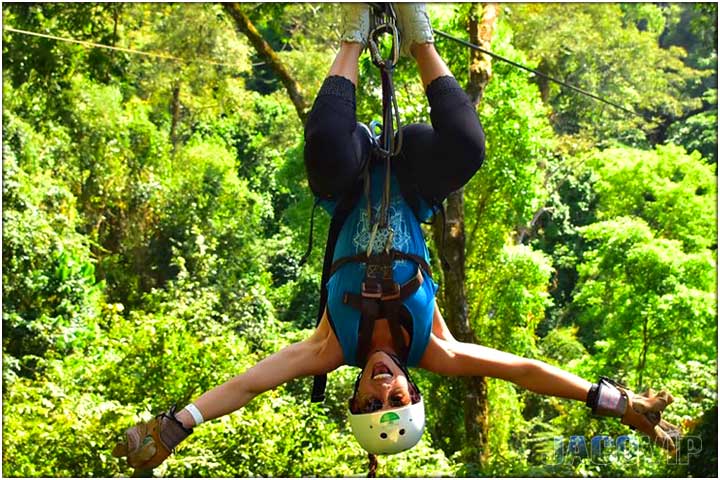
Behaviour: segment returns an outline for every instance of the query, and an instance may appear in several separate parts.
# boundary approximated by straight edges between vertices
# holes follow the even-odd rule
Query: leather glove
[[[175,417],[175,408],[174,407],[167,413],[163,413],[148,422],[141,422],[132,427],[125,432],[125,441],[116,445],[112,452],[114,457],[127,457],[127,463],[137,471],[150,470],[160,465],[172,452],[179,443],[192,433],[192,429],[186,429]]]
[[[661,419],[661,414],[667,406],[673,402],[673,398],[667,391],[662,391],[656,394],[653,390],[649,390],[640,395],[607,378],[602,377],[599,382],[593,386],[588,394],[587,405],[592,408],[593,412],[599,415],[621,417],[621,422],[648,435],[654,443],[673,453],[681,433],[679,428]]]
[[[433,30],[424,3],[392,3],[397,17],[398,28],[400,32],[401,54],[405,56],[411,57],[411,46],[417,44],[434,43]]]
[[[681,433],[680,429],[661,418],[661,414],[667,406],[673,402],[673,398],[667,391],[662,391],[656,394],[651,388],[639,396],[628,389],[624,389],[628,399],[628,407],[622,418],[621,422],[646,434],[658,445],[673,453],[676,449],[676,444],[680,437]]]
[[[365,47],[367,45],[370,28],[370,6],[366,3],[341,3],[341,40],[346,42],[359,43]]]

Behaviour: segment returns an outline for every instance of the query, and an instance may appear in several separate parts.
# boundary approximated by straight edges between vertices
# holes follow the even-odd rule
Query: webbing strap
[[[388,321],[388,323],[396,350],[404,361],[407,362],[409,351],[409,347],[405,342],[399,322],[400,310],[404,308],[400,300],[394,300],[386,304],[386,314]]]
[[[370,263],[374,261],[375,257],[387,255],[391,256],[391,261],[402,260],[409,260],[415,262],[428,276],[432,278],[432,271],[430,266],[424,258],[418,255],[408,253],[393,249],[386,254],[384,253],[373,255],[369,257],[362,253],[355,255],[343,257],[335,261],[330,267],[330,277],[341,267],[349,263]]]
[[[330,277],[330,272],[336,244],[340,232],[350,212],[362,193],[356,188],[351,190],[340,200],[336,206],[329,226],[323,265],[319,306],[317,315],[316,326],[320,324],[326,308],[328,293],[326,285]],[[323,374],[314,376],[311,398],[311,402],[322,402],[325,397],[325,391],[327,380],[327,375]]]
[[[321,199],[319,196],[315,201],[312,208],[310,221],[309,234],[308,245],[305,252],[301,258],[298,264],[298,268],[302,267],[307,261],[312,251],[313,243],[314,218],[317,205],[320,203]]]
[[[423,284],[424,279],[419,269],[416,274],[408,281],[399,287],[399,295],[394,297],[393,300],[397,300],[401,302],[413,294]],[[344,303],[359,310],[362,304],[363,296],[362,294],[357,294],[350,292],[344,293],[343,302]],[[376,300],[383,303],[388,301],[381,296]]]
[[[324,401],[325,397],[325,393],[327,381],[327,377],[326,373],[321,375],[315,375],[313,379],[313,383],[311,395],[311,402],[316,403]]]
[[[360,294],[346,292],[343,298],[344,303],[360,311],[361,317],[358,333],[358,343],[356,359],[359,363],[364,363],[370,351],[373,330],[376,320],[383,318],[387,319],[395,349],[406,362],[409,352],[409,346],[405,341],[400,324],[407,324],[407,311],[402,302],[416,291],[422,284],[424,280],[420,269],[418,269],[415,276],[401,286],[392,281],[377,282],[380,287],[375,297],[375,289],[370,297],[366,291]],[[412,337],[412,327],[407,331]],[[366,282],[373,280],[366,278]]]

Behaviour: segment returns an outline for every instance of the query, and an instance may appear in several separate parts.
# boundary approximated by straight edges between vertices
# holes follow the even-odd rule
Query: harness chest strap
[[[415,262],[428,276],[432,278],[432,274],[431,267],[424,258],[418,255],[403,252],[392,248],[388,253],[384,253],[368,256],[362,253],[355,255],[343,257],[333,262],[330,268],[329,276],[331,276],[344,265],[351,263],[383,263],[401,260],[409,260]],[[390,258],[382,258],[388,256]]]
[[[376,302],[387,303],[391,301],[401,302],[413,294],[423,284],[424,278],[419,268],[415,276],[403,284],[398,286],[393,292],[389,292],[384,288],[379,289],[377,293],[369,293],[366,289],[368,285],[365,281],[363,284],[366,287],[363,293],[357,294],[350,292],[346,292],[343,297],[343,303],[362,311],[363,300],[371,299]]]

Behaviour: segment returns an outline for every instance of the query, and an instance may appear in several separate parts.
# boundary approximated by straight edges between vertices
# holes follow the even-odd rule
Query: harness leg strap
[[[313,379],[313,385],[311,395],[311,402],[316,403],[324,401],[325,397],[325,392],[327,381],[327,374],[321,375],[315,375]]]

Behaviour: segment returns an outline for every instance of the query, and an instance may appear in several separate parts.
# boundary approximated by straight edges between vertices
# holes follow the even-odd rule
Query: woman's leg
[[[485,153],[485,136],[474,106],[453,76],[432,43],[414,44],[411,51],[416,61],[431,109],[430,115],[432,125],[414,124],[403,128],[403,148],[396,164],[396,172],[406,192],[418,194],[430,204],[441,202],[448,194],[464,185],[483,164]]]
[[[412,55],[415,59],[422,82],[425,88],[426,88],[436,79],[442,76],[448,76],[452,77],[452,74],[443,59],[442,59],[432,43],[427,43],[423,44],[414,44],[411,48]]]
[[[358,79],[358,60],[363,47],[360,43],[343,42],[328,75],[319,92],[305,125],[305,145],[304,154],[309,184],[315,196],[326,199],[336,199],[355,184],[359,177],[370,147],[370,139],[357,124],[355,109],[355,89]]]
[[[358,60],[363,48],[361,44],[353,42],[342,42],[340,49],[329,71],[328,76],[340,76],[350,80],[356,88],[358,81]]]

